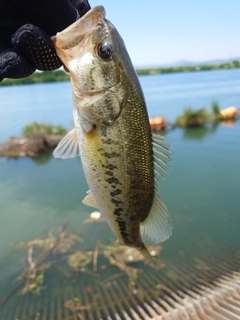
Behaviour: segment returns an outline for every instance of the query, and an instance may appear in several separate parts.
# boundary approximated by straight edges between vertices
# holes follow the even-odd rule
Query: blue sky
[[[100,4],[104,6],[107,14],[107,18],[115,25],[123,38],[134,65],[137,67],[144,66],[155,66],[168,63],[170,64],[181,60],[197,62],[216,59],[228,59],[240,56],[240,0],[167,0],[150,0],[146,1],[140,0],[88,0],[92,7]]]

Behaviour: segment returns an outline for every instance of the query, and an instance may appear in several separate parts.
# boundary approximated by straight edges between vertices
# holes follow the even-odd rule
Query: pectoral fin
[[[88,206],[95,207],[93,208],[98,208],[98,206],[95,200],[93,195],[90,190],[86,193],[88,193],[86,197],[83,199],[82,203]]]
[[[71,158],[78,156],[79,156],[79,148],[77,136],[75,129],[73,129],[62,139],[54,151],[53,154],[55,158],[60,158],[64,159]]]

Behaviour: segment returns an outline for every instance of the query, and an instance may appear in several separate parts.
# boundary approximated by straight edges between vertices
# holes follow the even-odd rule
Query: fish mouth
[[[64,68],[66,72],[71,73],[71,61],[75,60],[80,54],[82,55],[87,52],[88,48],[92,46],[91,42],[93,32],[97,27],[100,23],[103,27],[104,30],[107,34],[107,28],[103,22],[106,15],[105,10],[103,6],[96,6],[85,14],[85,15],[68,27],[51,38],[57,53],[63,64]]]
[[[68,68],[64,65],[63,66],[63,67],[65,71],[65,72],[69,73],[70,72]]]
[[[74,47],[80,43],[86,36],[88,34],[94,29],[99,22],[99,20],[104,18],[107,15],[103,6],[96,6],[89,11],[82,17],[74,23],[62,31],[56,34],[56,36],[51,37],[52,40],[56,49],[65,50],[70,49]]]

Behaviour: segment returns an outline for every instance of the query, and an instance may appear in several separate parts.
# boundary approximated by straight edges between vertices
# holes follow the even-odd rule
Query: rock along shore
[[[57,145],[63,137],[63,135],[48,135],[43,132],[34,133],[30,138],[10,137],[8,140],[0,144],[0,156],[5,157],[13,158],[28,157],[36,157],[40,154],[49,150],[57,146]]]

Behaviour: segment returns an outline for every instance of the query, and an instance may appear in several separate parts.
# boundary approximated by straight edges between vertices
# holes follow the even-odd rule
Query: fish
[[[112,23],[106,19],[106,13],[103,6],[98,6],[93,8],[77,21],[64,30],[58,33],[52,38],[57,54],[70,74],[72,90],[74,129],[65,136],[54,151],[54,157],[63,159],[76,157],[80,156],[85,175],[89,188],[86,196],[83,200],[84,204],[98,209],[105,218],[120,244],[136,248],[149,260],[153,259],[146,246],[159,244],[169,238],[172,232],[172,222],[170,214],[158,192],[160,182],[169,167],[168,163],[171,159],[171,152],[164,138],[151,132],[145,99],[139,80],[124,43],[119,33]]]

